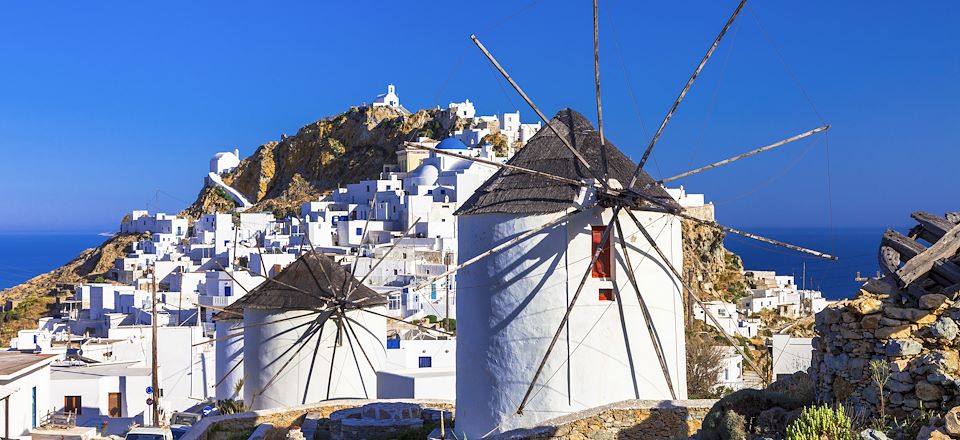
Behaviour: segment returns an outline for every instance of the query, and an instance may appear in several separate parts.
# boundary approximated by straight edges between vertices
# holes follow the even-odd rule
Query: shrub
[[[853,438],[850,418],[846,415],[842,406],[834,407],[827,405],[819,405],[805,408],[798,419],[788,426],[786,432],[785,440],[849,440]]]

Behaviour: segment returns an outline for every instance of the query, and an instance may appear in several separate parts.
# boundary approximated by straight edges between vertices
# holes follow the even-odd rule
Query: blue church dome
[[[448,137],[442,141],[438,144],[437,149],[446,150],[467,150],[468,148],[463,142],[456,138],[452,137]]]

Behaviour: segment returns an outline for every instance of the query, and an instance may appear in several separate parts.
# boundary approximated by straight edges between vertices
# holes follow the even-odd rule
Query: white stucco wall
[[[9,431],[11,438],[30,438],[29,430],[38,425],[45,414],[53,409],[49,399],[50,393],[50,370],[49,361],[42,361],[11,376],[0,376],[0,387],[18,390],[11,395],[6,403],[0,403],[0,411],[6,410],[2,407],[6,404],[10,405],[10,422]],[[0,437],[7,429],[4,418],[0,412]],[[33,399],[33,391],[36,387],[36,414],[33,413],[34,404]],[[33,424],[36,419],[37,425]]]
[[[219,383],[216,387],[215,395],[218,400],[242,398],[242,392],[238,396],[235,392],[237,383],[243,378],[244,370],[242,365],[236,366],[243,363],[243,357],[244,335],[227,338],[227,334],[242,332],[243,321],[238,319],[233,320],[220,320],[215,323],[216,352],[215,385]]]
[[[568,324],[549,359],[522,416],[516,415],[517,408],[588,265],[591,257],[591,225],[604,225],[610,218],[610,210],[598,216],[599,207],[575,215],[569,220],[460,271],[457,275],[458,296],[457,383],[457,428],[473,438],[521,427],[530,427],[546,419],[625,399],[671,399],[635,294],[627,278],[619,244],[615,247],[611,280],[589,278]],[[620,217],[640,287],[660,337],[678,399],[686,398],[683,311],[679,284],[668,270],[654,257],[655,253],[625,213]],[[466,260],[524,232],[536,229],[562,214],[519,216],[492,214],[459,217],[459,230],[471,232],[459,236],[460,261]],[[672,216],[638,211],[634,212],[676,267],[682,267],[680,221]],[[598,288],[615,285],[621,293],[620,301],[600,301]]]
[[[377,388],[376,372],[371,369],[359,347],[362,346],[377,371],[385,364],[386,318],[359,311],[351,311],[347,313],[359,342],[350,334],[355,354],[346,338],[349,328],[344,326],[339,347],[336,343],[337,327],[333,320],[328,321],[322,333],[309,335],[310,325],[319,315],[304,310],[270,311],[247,308],[244,312],[244,378],[244,401],[254,410],[298,405],[333,398],[375,398]],[[250,326],[297,316],[302,317],[255,327]],[[331,373],[331,360],[333,364],[331,386],[328,394],[327,386]],[[385,313],[384,307],[376,307],[376,312]],[[297,348],[306,343],[305,348],[297,354]],[[284,369],[284,364],[292,358],[291,362]]]

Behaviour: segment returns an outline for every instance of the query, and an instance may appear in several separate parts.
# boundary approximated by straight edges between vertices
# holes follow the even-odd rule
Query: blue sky
[[[499,80],[467,37],[475,32],[548,115],[568,105],[594,119],[590,2],[541,2],[436,3],[416,2],[98,2],[3,3],[0,7],[0,180],[0,232],[113,230],[125,211],[146,208],[177,212],[196,197],[212,153],[238,147],[244,157],[262,143],[375,96],[393,81],[404,105],[413,110],[470,97],[483,114],[518,109],[530,123],[534,114]],[[911,210],[956,211],[955,169],[960,160],[960,99],[959,2],[769,2],[755,1],[745,10],[667,129],[647,170],[661,178],[828,123],[834,125],[828,137],[820,136],[753,159],[681,181],[691,192],[703,192],[716,203],[720,221],[739,226],[852,226],[904,225]],[[606,136],[635,159],[736,2],[724,1],[600,1]]]

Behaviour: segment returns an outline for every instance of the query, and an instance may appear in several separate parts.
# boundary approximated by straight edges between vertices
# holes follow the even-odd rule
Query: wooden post
[[[648,159],[654,147],[669,121],[709,59],[732,24],[745,5],[747,0],[742,0],[739,4],[724,26],[719,34],[683,88],[670,109],[650,142],[639,163],[627,188],[632,188],[636,182],[640,172]]]
[[[9,429],[10,425],[10,421],[9,408],[10,404],[8,395],[4,400],[4,409],[5,418],[4,431],[4,438],[8,440],[10,439]]]
[[[160,419],[160,386],[158,372],[158,335],[157,312],[157,278],[155,264],[152,267],[152,280],[151,285],[152,299],[151,324],[152,338],[151,345],[153,401],[152,415],[153,417],[153,424],[156,428],[161,426]]]
[[[598,0],[593,0],[593,20],[594,42],[594,59],[595,81],[595,91],[597,112],[598,124],[598,131],[600,139],[600,154],[603,171],[602,172],[604,180],[606,180],[608,171],[607,155],[605,145],[605,140],[603,128],[603,123],[601,99],[601,87],[600,76],[599,53],[598,8]]]
[[[443,327],[445,331],[450,331],[449,324],[450,316],[449,311],[450,313],[450,276],[448,275],[446,279],[446,287],[445,291],[446,295],[445,302],[445,312],[444,323]]]

